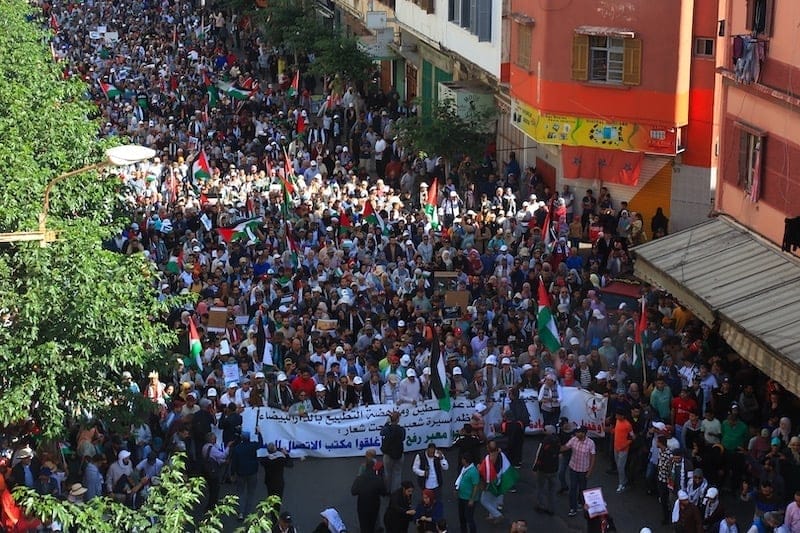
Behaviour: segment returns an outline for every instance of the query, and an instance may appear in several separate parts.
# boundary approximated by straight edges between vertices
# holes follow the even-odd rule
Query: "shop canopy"
[[[688,229],[635,247],[635,276],[671,293],[687,308],[708,325],[718,324],[720,334],[735,351],[767,375],[776,380],[795,395],[800,396],[800,260],[724,215]]]

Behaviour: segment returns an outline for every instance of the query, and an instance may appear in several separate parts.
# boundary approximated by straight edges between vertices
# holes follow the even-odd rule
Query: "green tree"
[[[336,33],[318,40],[315,44],[315,60],[311,67],[312,73],[320,75],[331,75],[338,74],[343,79],[353,81],[363,81],[368,80],[375,66],[371,57],[359,47],[357,38]]]
[[[493,128],[495,113],[493,109],[472,108],[466,113],[460,114],[453,101],[446,98],[433,104],[430,118],[419,115],[399,120],[397,128],[398,137],[402,144],[414,153],[425,153],[442,157],[449,166],[460,157],[469,156],[478,160],[487,146]]]
[[[118,178],[89,171],[57,184],[51,196],[48,229],[58,230],[59,239],[45,248],[35,243],[0,244],[0,368],[0,425],[33,418],[47,438],[63,434],[69,415],[85,412],[96,413],[112,405],[128,409],[117,377],[123,369],[138,371],[165,366],[165,350],[176,338],[158,319],[167,309],[154,298],[155,271],[141,254],[126,256],[103,250],[101,243],[126,224],[115,213]],[[23,0],[10,0],[0,3],[0,164],[4,176],[0,182],[0,233],[36,230],[46,184],[59,174],[102,160],[105,146],[97,141],[98,124],[94,104],[86,99],[87,85],[75,77],[67,81],[48,51],[49,32],[34,20],[31,6]]]
[[[42,496],[30,489],[22,487],[15,490],[15,498],[28,515],[40,519],[46,523],[53,521],[60,523],[65,531],[75,526],[78,530],[100,533],[145,533],[193,531],[200,533],[215,533],[226,530],[226,521],[235,515],[238,497],[230,495],[225,497],[211,510],[199,518],[196,511],[203,503],[205,484],[204,478],[185,476],[185,455],[179,454],[171,457],[171,464],[164,467],[159,478],[159,484],[151,486],[146,501],[140,509],[134,510],[108,497],[95,498],[83,505],[79,505],[49,496]],[[248,516],[241,527],[233,530],[237,533],[267,533],[271,530],[274,518],[279,510],[280,499],[274,495],[259,503],[255,512]]]

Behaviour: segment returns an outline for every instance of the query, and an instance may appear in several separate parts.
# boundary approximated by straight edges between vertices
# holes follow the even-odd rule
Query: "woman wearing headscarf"
[[[314,533],[343,533],[347,531],[346,527],[337,510],[333,508],[327,508],[320,513],[322,520],[313,532]]]
[[[438,531],[437,526],[438,521],[444,517],[443,505],[441,501],[437,501],[433,490],[429,489],[422,490],[422,498],[416,507],[415,514],[417,529],[417,533],[434,532]]]

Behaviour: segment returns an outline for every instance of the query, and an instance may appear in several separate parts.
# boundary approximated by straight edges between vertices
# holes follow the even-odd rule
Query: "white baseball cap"
[[[416,377],[416,371],[413,369],[408,369],[406,373],[406,376],[409,377]]]

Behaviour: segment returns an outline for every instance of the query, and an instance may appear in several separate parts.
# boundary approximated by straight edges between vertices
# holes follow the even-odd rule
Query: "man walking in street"
[[[400,416],[399,412],[395,411],[389,414],[389,419],[382,429],[381,432],[382,441],[381,450],[383,452],[384,472],[385,481],[387,492],[394,493],[400,486],[402,474],[404,443],[406,435],[405,429],[399,424]]]
[[[475,504],[479,497],[481,486],[481,482],[480,475],[477,468],[468,455],[460,455],[460,461],[461,471],[455,483],[455,486],[458,498],[458,510],[460,529],[461,533],[477,533],[477,527],[474,516],[475,510]]]
[[[572,451],[572,455],[569,464],[569,501],[570,507],[568,515],[571,517],[577,516],[578,502],[578,497],[587,487],[587,478],[591,475],[595,465],[596,457],[596,448],[594,443],[591,439],[587,438],[587,427],[581,426],[576,431],[575,435],[565,445],[561,447],[561,452]]]
[[[437,501],[442,501],[442,493],[441,489],[443,478],[442,472],[448,470],[449,464],[441,451],[437,450],[436,445],[432,442],[428,444],[426,451],[415,454],[412,470],[418,478],[419,485],[421,490],[429,489],[433,490]]]
[[[260,442],[251,442],[249,432],[242,432],[238,443],[233,447],[231,455],[231,474],[237,477],[236,484],[239,491],[239,510],[238,517],[240,521],[252,512],[256,498],[257,476],[259,468],[259,461],[257,457],[257,451],[260,446]],[[258,425],[255,430],[258,434]]]
[[[357,511],[359,523],[359,529],[361,533],[375,533],[381,502],[381,497],[387,494],[386,488],[383,480],[376,471],[374,459],[366,459],[363,470],[355,479],[351,488],[351,494],[357,497]]]
[[[556,487],[559,464],[559,457],[561,445],[554,426],[550,425],[544,427],[545,435],[538,451],[533,468],[536,474],[536,511],[550,515],[554,515],[555,511]]]
[[[616,492],[621,493],[627,490],[628,481],[626,468],[627,464],[629,451],[634,438],[634,434],[632,425],[624,412],[618,411],[616,414],[616,421],[613,430],[613,436],[614,458],[617,469],[618,477],[618,486]]]

